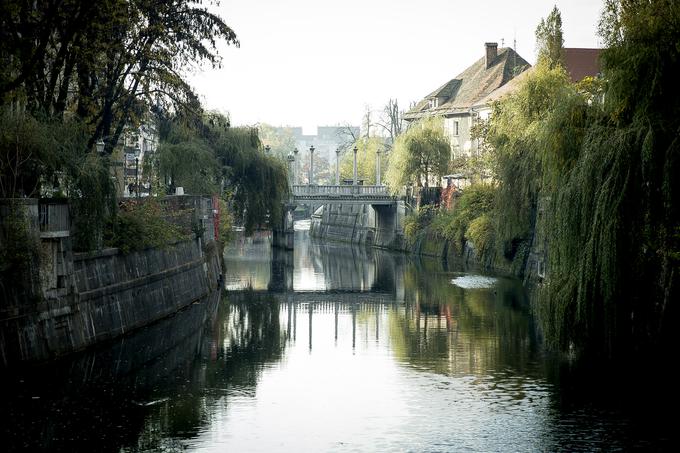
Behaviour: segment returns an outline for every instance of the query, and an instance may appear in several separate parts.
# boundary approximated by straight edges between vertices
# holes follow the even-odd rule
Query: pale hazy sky
[[[398,99],[402,108],[420,99],[455,76],[484,55],[484,42],[503,42],[511,47],[516,36],[518,53],[533,65],[535,58],[535,27],[556,3],[562,14],[565,47],[599,47],[596,28],[602,6],[602,0],[571,0],[567,1],[523,0],[352,0],[338,1],[316,0],[222,0],[216,12],[235,30],[241,42],[241,48],[221,47],[222,69],[205,68],[189,77],[207,108],[230,113],[234,125],[264,122],[276,125],[303,126],[308,133],[318,125],[331,125],[347,122],[358,125],[367,105],[373,110],[379,111],[390,97]]]

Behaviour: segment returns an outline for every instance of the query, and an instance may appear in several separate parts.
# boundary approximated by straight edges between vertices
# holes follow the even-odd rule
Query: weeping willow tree
[[[187,193],[204,194],[220,193],[232,208],[235,221],[241,223],[249,233],[258,226],[265,226],[269,218],[278,218],[289,192],[287,170],[282,160],[264,154],[257,129],[244,127],[231,127],[227,118],[217,113],[207,113],[200,118],[179,116],[162,120],[161,128],[161,142],[158,155],[158,168],[169,189],[180,186],[184,187]]]
[[[263,153],[257,129],[245,128],[232,128],[222,132],[219,136],[216,149],[218,158],[223,162],[228,194],[234,208],[236,219],[242,223],[248,233],[259,225],[263,225],[270,219],[278,219],[282,214],[283,203],[287,200],[289,192],[287,169],[282,160]]]
[[[157,157],[157,163],[158,171],[169,193],[174,193],[176,187],[182,187],[187,194],[211,194],[219,191],[219,165],[214,151],[207,140],[201,135],[200,131],[193,129],[185,122],[177,121],[172,126],[167,128],[159,147]]]
[[[385,179],[391,191],[397,192],[405,185],[412,183],[427,187],[431,178],[439,178],[446,174],[449,166],[451,153],[450,144],[444,130],[443,119],[438,117],[429,117],[421,120],[414,124],[397,138],[390,156],[388,168]]]
[[[571,343],[582,349],[593,349],[612,355],[621,355],[630,351],[648,351],[673,343],[671,333],[677,321],[678,279],[678,264],[680,256],[680,224],[677,201],[680,140],[680,88],[677,82],[680,71],[680,8],[673,2],[662,0],[607,1],[600,29],[608,48],[601,54],[607,83],[603,116],[588,128],[573,165],[563,178],[553,197],[550,244],[550,281],[541,297],[541,309],[548,338],[561,348]],[[565,152],[565,158],[573,157],[571,152]]]
[[[582,133],[584,112],[576,114],[586,104],[571,83],[561,65],[550,68],[548,62],[542,61],[534,68],[517,91],[503,102],[495,105],[485,140],[494,150],[494,171],[498,184],[494,228],[499,259],[504,259],[513,263],[516,269],[522,269],[533,238],[537,210],[541,194],[547,195],[551,189],[559,184],[559,177],[571,160],[565,156],[560,157],[567,147],[575,145]],[[571,123],[569,129],[561,129],[556,125],[562,121],[555,118],[572,118],[580,124]]]
[[[561,66],[542,58],[518,91],[496,107],[487,138],[494,147],[499,188],[496,203],[496,242],[506,258],[521,262],[536,233],[542,236],[548,246],[548,278],[540,290],[536,311],[547,342],[556,349],[573,349],[588,354],[622,357],[632,352],[649,352],[672,343],[671,332],[677,320],[678,266],[680,255],[680,224],[676,199],[680,132],[680,89],[677,83],[680,67],[680,8],[668,1],[607,1],[600,29],[608,48],[602,52],[604,82],[588,80],[578,85],[570,84]]]

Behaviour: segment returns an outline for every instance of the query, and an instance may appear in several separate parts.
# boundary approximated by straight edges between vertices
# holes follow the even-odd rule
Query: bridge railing
[[[386,186],[349,185],[293,185],[293,194],[296,196],[332,195],[345,196],[359,196],[363,195],[384,196],[388,196],[389,194]]]

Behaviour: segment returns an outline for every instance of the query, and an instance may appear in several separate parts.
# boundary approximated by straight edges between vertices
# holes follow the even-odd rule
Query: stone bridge
[[[390,195],[386,187],[382,185],[294,185],[292,193],[293,201],[300,204],[317,202],[321,204],[326,204],[332,202],[344,202],[380,204],[395,204],[396,198]]]
[[[289,184],[292,189],[290,198],[282,217],[274,228],[274,245],[289,248],[294,248],[293,220],[292,211],[299,205],[306,205],[312,214],[310,234],[316,237],[365,245],[375,245],[400,249],[404,249],[403,222],[406,212],[406,206],[402,198],[391,196],[386,187],[380,183],[380,151],[376,154],[375,185],[363,185],[358,179],[357,156],[358,147],[354,146],[353,179],[344,181],[350,184],[340,184],[340,149],[336,151],[335,185],[314,185],[314,147],[310,146],[308,185],[298,185],[298,169],[297,148],[287,156],[288,166]]]
[[[397,248],[401,248],[403,244],[403,221],[406,214],[406,206],[403,200],[390,194],[385,186],[381,185],[293,185],[292,193],[284,215],[275,244],[288,248],[293,248],[293,238],[292,211],[299,205],[306,206],[312,214],[310,232],[312,236],[330,240]]]

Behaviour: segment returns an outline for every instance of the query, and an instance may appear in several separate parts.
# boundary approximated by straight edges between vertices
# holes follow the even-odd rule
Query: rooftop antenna
[[[516,75],[517,73],[517,57],[516,38],[516,29],[514,29],[513,44],[513,51],[514,49],[513,58],[513,71]]]

